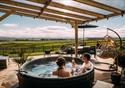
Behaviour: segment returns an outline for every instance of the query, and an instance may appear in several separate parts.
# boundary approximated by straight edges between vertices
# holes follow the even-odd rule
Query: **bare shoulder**
[[[53,71],[52,74],[55,75],[57,74],[57,71]]]
[[[71,74],[71,72],[67,71],[65,71],[65,74],[69,77]]]

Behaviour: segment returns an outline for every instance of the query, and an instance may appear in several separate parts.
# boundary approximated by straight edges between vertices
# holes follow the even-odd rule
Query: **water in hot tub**
[[[58,68],[55,62],[50,62],[46,64],[37,65],[32,68],[32,72],[36,74],[35,75],[42,77],[54,77],[52,74],[52,72]],[[72,67],[72,63],[71,62],[67,62],[65,66],[66,70],[71,71]]]

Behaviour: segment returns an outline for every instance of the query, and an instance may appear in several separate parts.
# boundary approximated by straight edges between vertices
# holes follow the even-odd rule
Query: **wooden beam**
[[[63,15],[73,17],[77,19],[77,18],[83,20],[90,20],[94,18],[92,18],[79,15],[77,15],[65,12],[51,9],[50,8],[46,8],[45,12],[46,10],[46,12],[55,13],[61,15]],[[31,5],[18,2],[12,1],[6,0],[8,1],[4,0],[1,0],[1,2],[7,4],[11,5],[18,6],[26,8],[35,10],[39,10],[40,12],[41,8],[42,7],[36,6]]]
[[[100,18],[105,16],[102,14],[91,11],[83,9],[77,8],[78,7],[69,6],[62,4],[54,2],[52,2],[48,5],[50,6],[62,9],[64,9],[76,12],[89,15],[92,16],[99,17]],[[41,3],[42,5],[44,0],[28,0],[26,1],[31,1],[37,3]]]
[[[38,12],[29,10],[21,8],[13,7],[8,6],[0,5],[0,8],[7,9],[9,10],[10,9],[13,11],[19,11],[27,13],[34,14],[38,15],[40,13]],[[76,20],[80,22],[82,22],[86,20],[75,18],[67,17],[56,15],[51,14],[47,13],[44,13],[40,15],[46,16],[50,17],[48,16],[61,19],[64,19],[68,21],[72,21]]]
[[[123,11],[119,9],[105,4],[101,3],[91,0],[74,0],[74,1],[85,4],[96,7],[102,9],[110,11],[116,13],[121,13]]]
[[[109,20],[108,19],[115,16],[124,15],[121,13],[116,13],[118,14],[114,13],[112,14],[110,14],[108,15],[103,18],[98,18],[90,21],[82,22],[84,23],[88,23],[89,22],[101,20],[105,19]]]
[[[14,12],[18,11],[23,12],[25,12],[33,14],[38,14],[39,12],[28,10],[23,8],[13,7],[2,5],[0,5],[0,8],[6,9]]]
[[[60,16],[47,13],[43,13],[42,15],[47,16],[58,18],[67,20],[68,21],[73,21],[84,22],[86,20],[79,19],[68,17]]]
[[[1,21],[11,15],[11,13],[6,13],[0,17],[0,21]]]
[[[78,55],[78,22],[76,20],[74,24],[75,32],[75,57],[79,56]]]
[[[99,17],[99,18],[105,16],[102,14],[91,11],[83,9],[77,8],[78,7],[68,6],[54,2],[53,2],[49,5],[51,6],[59,8],[68,10],[80,13],[85,14],[92,16]]]
[[[66,20],[64,20],[56,18],[44,16],[38,16],[34,14],[26,13],[17,12],[13,14],[24,16],[31,17],[33,17],[35,19],[36,18],[48,20],[53,21],[59,22],[68,23]]]
[[[52,13],[63,15],[72,17],[81,19],[86,20],[90,20],[95,18],[91,18],[79,15],[68,13],[67,13],[60,11],[52,10],[51,8],[51,10],[47,8],[45,11]]]
[[[3,9],[0,8],[0,12],[7,13],[12,12],[4,9]]]
[[[72,22],[73,21],[62,20],[62,19],[50,17],[44,16],[40,15],[42,16],[38,16],[37,14],[26,13],[24,12],[13,12],[6,10],[0,8],[0,12],[2,12],[14,14],[22,16],[30,17],[34,18],[38,18],[48,20],[59,22],[67,23],[71,24]]]
[[[44,0],[45,2],[43,9],[42,7],[40,12],[39,15],[41,15],[42,14],[44,10],[45,10],[52,0]]]
[[[9,4],[10,5],[22,7],[32,9],[37,10],[41,10],[41,7],[36,6],[24,3],[14,1],[6,0],[0,0],[0,3]]]

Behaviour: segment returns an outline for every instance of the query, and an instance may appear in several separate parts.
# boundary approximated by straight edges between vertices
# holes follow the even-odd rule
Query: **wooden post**
[[[1,21],[7,17],[11,15],[11,13],[6,13],[0,17],[0,21]]]
[[[83,47],[85,44],[85,29],[83,27]]]
[[[75,26],[74,24],[75,32],[75,57],[79,56],[78,55],[78,23],[79,22],[75,21]]]

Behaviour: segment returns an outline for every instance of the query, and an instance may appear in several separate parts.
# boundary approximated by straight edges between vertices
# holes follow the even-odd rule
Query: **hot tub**
[[[8,56],[0,56],[0,69],[8,68],[7,67]]]
[[[93,80],[94,82],[94,69],[92,64],[91,68],[92,69],[90,69],[84,73],[83,73],[79,75],[75,75],[71,77],[62,78],[56,77],[52,77],[49,75],[48,77],[44,77],[44,75],[41,76],[41,74],[37,74],[37,69],[36,71],[36,75],[34,71],[33,72],[34,67],[36,69],[38,65],[43,65],[50,62],[54,61],[59,57],[45,57],[47,58],[42,58],[34,60],[31,61],[24,64],[20,69],[17,75],[19,80],[19,87],[22,88],[92,88]],[[75,58],[76,63],[78,64],[82,64],[82,63],[81,59],[77,58]],[[63,57],[66,59],[67,63],[72,61],[72,57]]]

